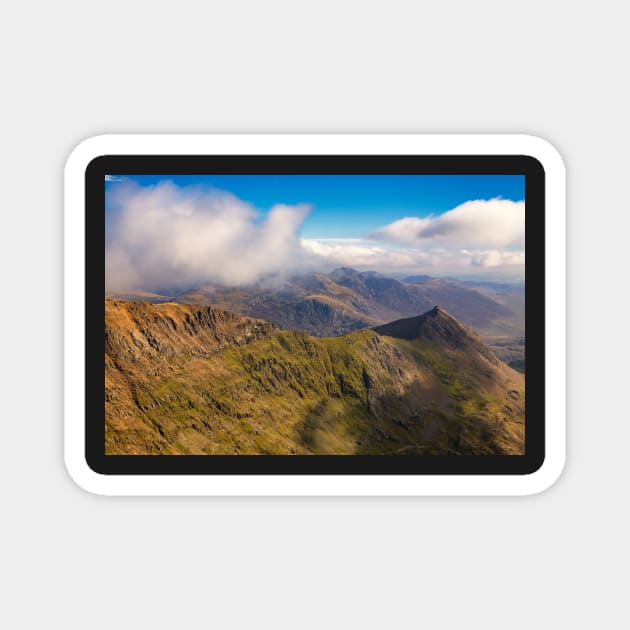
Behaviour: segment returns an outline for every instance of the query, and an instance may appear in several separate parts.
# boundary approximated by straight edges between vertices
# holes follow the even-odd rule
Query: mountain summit
[[[410,340],[422,338],[432,341],[445,341],[451,345],[459,346],[461,342],[474,333],[467,329],[445,310],[436,305],[429,312],[413,317],[400,319],[371,329],[379,334],[397,338]]]
[[[105,307],[105,413],[107,454],[495,454],[522,454],[524,447],[524,377],[497,359],[471,331],[438,306],[418,316],[336,337],[318,338],[297,330],[280,330],[266,321],[245,317],[213,307],[166,303],[160,305],[106,299]]]
[[[414,317],[401,319],[379,326],[372,328],[377,334],[407,340],[423,340],[444,346],[457,351],[469,351],[473,350],[483,356],[492,363],[496,365],[498,361],[496,357],[483,343],[473,330],[464,325],[444,309],[436,305],[430,311]]]

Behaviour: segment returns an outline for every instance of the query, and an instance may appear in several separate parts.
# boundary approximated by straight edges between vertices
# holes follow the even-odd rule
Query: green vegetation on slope
[[[357,454],[368,453],[431,454],[460,453],[518,453],[523,451],[523,378],[502,364],[493,365],[481,352],[461,351],[419,339],[399,339],[364,330],[335,338],[315,338],[301,332],[271,330],[258,320],[247,320],[206,307],[199,316],[191,306],[111,303],[107,320],[110,343],[107,357],[106,446],[107,453],[232,454]],[[179,354],[168,343],[174,329],[179,333]],[[157,346],[171,349],[165,357],[153,350]],[[180,330],[189,321],[187,337]],[[196,329],[189,322],[201,322]],[[225,331],[233,331],[233,340]]]

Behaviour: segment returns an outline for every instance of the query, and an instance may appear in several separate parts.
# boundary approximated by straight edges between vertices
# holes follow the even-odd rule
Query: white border
[[[309,496],[500,495],[527,495],[544,491],[558,479],[565,464],[565,391],[566,387],[565,348],[565,222],[565,169],[561,157],[552,145],[537,137],[525,135],[436,135],[239,134],[235,135],[106,135],[89,138],[77,146],[68,158],[65,169],[65,382],[65,463],[72,479],[85,490],[101,495],[167,495],[262,496],[266,495]],[[394,154],[507,154],[530,155],[542,163],[546,174],[546,458],[541,468],[531,475],[403,475],[382,476],[234,475],[209,476],[199,475],[104,475],[96,473],[87,466],[84,454],[84,384],[85,224],[84,219],[85,169],[93,158],[111,154]]]

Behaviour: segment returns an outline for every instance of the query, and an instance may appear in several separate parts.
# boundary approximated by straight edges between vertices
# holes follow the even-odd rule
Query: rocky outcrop
[[[520,454],[524,448],[524,377],[496,359],[470,330],[438,306],[419,316],[335,337],[318,338],[299,331],[283,331],[262,320],[245,317],[212,307],[106,300],[105,365],[106,453],[111,454],[451,454]],[[309,306],[322,318],[334,321],[335,312],[315,302]]]

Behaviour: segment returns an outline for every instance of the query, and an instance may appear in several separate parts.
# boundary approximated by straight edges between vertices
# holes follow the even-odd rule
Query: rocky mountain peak
[[[443,308],[437,305],[430,310],[420,315],[414,317],[401,319],[379,326],[372,328],[377,334],[408,340],[420,339],[441,344],[456,350],[467,350],[473,347],[489,359],[495,362],[496,358],[481,342],[479,338],[472,330],[461,323]]]

